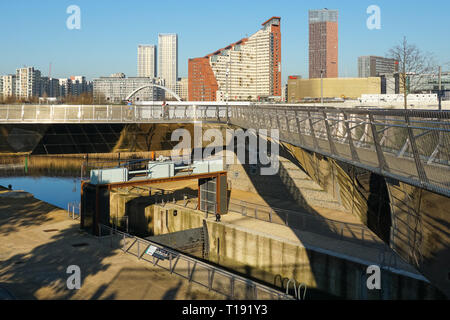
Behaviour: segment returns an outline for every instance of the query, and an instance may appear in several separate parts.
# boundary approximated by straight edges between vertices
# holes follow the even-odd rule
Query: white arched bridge
[[[181,102],[182,100],[177,94],[170,89],[166,87],[160,85],[154,84],[150,84],[143,86],[135,90],[130,94],[127,96],[125,100],[129,100],[136,94],[140,91],[147,88],[155,88],[153,87],[159,88],[171,94],[177,101]]]

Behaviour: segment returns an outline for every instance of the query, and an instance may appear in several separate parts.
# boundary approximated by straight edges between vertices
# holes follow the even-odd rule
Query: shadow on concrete
[[[0,198],[0,234],[5,235],[16,232],[23,228],[43,224],[51,220],[51,215],[62,210],[42,201],[39,201],[31,196],[29,197],[15,200],[16,204],[12,206],[10,204],[10,198]]]
[[[18,299],[33,300],[41,297],[44,299],[70,299],[76,292],[76,290],[67,290],[66,281],[69,276],[66,272],[68,267],[72,265],[76,265],[80,267],[82,274],[82,280],[97,274],[108,269],[109,264],[105,264],[101,261],[114,253],[99,247],[94,238],[80,235],[78,226],[75,225],[66,229],[57,231],[51,238],[49,242],[36,247],[29,252],[15,254],[5,260],[0,262],[0,278],[7,283],[10,290]],[[87,246],[73,247],[81,242],[87,243]],[[20,246],[17,242],[11,247]]]
[[[29,300],[42,299],[47,300],[88,299],[95,300],[162,299],[209,299],[213,296],[208,295],[207,291],[201,291],[193,284],[189,284],[184,280],[178,279],[165,270],[150,267],[125,267],[118,270],[109,262],[104,262],[109,258],[118,254],[116,248],[111,248],[95,238],[80,231],[78,225],[72,225],[61,230],[56,230],[49,240],[45,243],[37,246],[27,252],[13,254],[0,262],[0,286],[3,290],[0,299],[10,299]],[[71,290],[67,288],[66,282],[69,276],[66,268],[72,265],[79,266],[81,271],[81,289],[86,291]],[[17,247],[19,251],[30,243],[12,243],[11,250]],[[84,287],[86,279],[89,279],[89,287]],[[104,274],[110,272],[115,273],[111,280],[111,275]],[[19,241],[27,241],[25,238]],[[18,230],[16,232],[27,232]]]

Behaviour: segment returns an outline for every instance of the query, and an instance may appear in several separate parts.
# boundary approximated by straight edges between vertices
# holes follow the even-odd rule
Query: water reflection
[[[51,156],[36,156],[20,155],[0,156],[0,185],[7,188],[10,184],[14,190],[23,190],[32,194],[37,198],[61,208],[67,209],[68,203],[76,202],[80,202],[80,195],[81,175],[85,179],[89,177],[89,170],[95,168],[116,166],[122,163],[131,160],[148,157],[147,153],[119,153],[115,154],[78,155],[73,157]]]
[[[42,200],[63,209],[67,209],[68,203],[80,201],[80,185],[81,181],[80,178],[72,177],[73,178],[62,177],[11,177],[3,178],[0,178],[0,185],[6,187],[11,184],[14,190],[23,190],[33,194],[35,198]]]

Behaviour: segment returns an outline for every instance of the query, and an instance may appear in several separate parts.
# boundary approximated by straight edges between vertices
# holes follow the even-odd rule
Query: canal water
[[[38,199],[49,203],[60,208],[67,210],[68,203],[80,202],[80,193],[81,179],[76,177],[53,177],[39,176],[41,177],[24,176],[16,177],[13,176],[9,177],[0,177],[0,185],[7,188],[10,184],[14,190],[23,190],[32,194]]]

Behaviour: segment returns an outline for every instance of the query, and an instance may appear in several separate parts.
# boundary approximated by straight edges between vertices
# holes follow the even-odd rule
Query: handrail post
[[[357,153],[355,148],[352,133],[349,124],[348,116],[346,111],[342,111],[342,112],[344,119],[344,126],[345,126],[349,142],[350,151],[351,151],[352,160],[358,162],[360,161]]]
[[[323,115],[326,129],[330,147],[330,152],[335,155],[338,155],[338,153],[333,141],[333,140],[330,127],[329,122],[326,111],[323,111]]]
[[[414,134],[410,125],[410,121],[408,111],[405,111],[405,117],[410,143],[414,158],[419,179],[421,185],[428,184],[429,182],[427,176],[420,159],[420,155],[417,147],[415,139]]]
[[[295,114],[297,126],[299,142],[300,145],[304,145],[303,137],[301,133],[301,126],[300,121],[298,117],[298,111],[295,111]]]
[[[309,125],[310,123],[311,136],[313,140],[313,147],[315,151],[319,152],[320,150],[316,135],[315,136],[315,131],[313,122],[311,117],[311,113],[309,109],[308,112],[307,110]]]
[[[234,277],[232,276],[231,275],[230,282],[231,299],[233,300],[234,298],[234,292],[235,294],[234,290],[235,292],[234,288],[235,290],[234,285]]]
[[[382,173],[386,170],[389,170],[388,166],[383,153],[380,143],[373,115],[370,111],[369,114],[369,119],[372,131],[372,134],[377,156],[378,159],[380,172]]]

